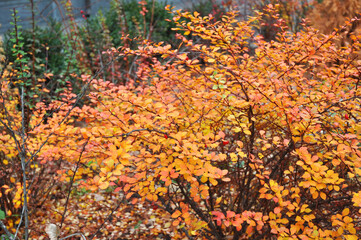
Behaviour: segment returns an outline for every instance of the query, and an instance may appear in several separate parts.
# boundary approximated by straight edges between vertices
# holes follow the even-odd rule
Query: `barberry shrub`
[[[87,103],[80,107],[71,91],[64,93],[63,98],[47,106],[38,105],[30,124],[34,127],[28,148],[31,153],[41,148],[36,159],[43,165],[59,160],[66,162],[66,168],[57,172],[56,179],[64,183],[73,181],[78,189],[101,193],[109,190],[127,198],[114,214],[121,221],[143,221],[145,216],[149,216],[148,229],[140,235],[137,231],[130,237],[149,239],[167,235],[173,239],[355,239],[360,238],[361,188],[359,181],[361,162],[360,142],[361,138],[360,93],[360,61],[358,57],[360,36],[354,36],[353,45],[338,49],[333,42],[338,36],[337,31],[330,35],[319,35],[315,29],[305,27],[299,34],[290,33],[282,19],[276,18],[279,31],[275,41],[266,41],[254,31],[263,15],[256,16],[240,22],[234,12],[230,12],[214,23],[211,17],[201,17],[198,13],[178,12],[174,20],[183,46],[182,51],[160,43],[152,44],[146,41],[136,50],[122,48],[109,50],[109,54],[116,54],[122,57],[136,56],[138,68],[137,76],[125,86],[117,86],[101,79],[96,80],[84,75],[83,79],[91,88]],[[147,215],[131,212],[130,207],[140,203],[148,208]],[[203,38],[202,43],[195,43],[182,36],[191,34]],[[45,124],[40,121],[49,109],[53,112]],[[270,5],[267,14],[272,14],[273,10]],[[143,84],[134,84],[138,79]]]

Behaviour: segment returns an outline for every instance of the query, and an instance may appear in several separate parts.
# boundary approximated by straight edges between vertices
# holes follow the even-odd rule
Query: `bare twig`
[[[23,212],[22,212],[19,223],[18,224],[15,234],[13,240],[15,240],[15,238],[16,238],[21,226],[23,220],[23,216],[24,216]]]
[[[65,204],[64,211],[62,215],[62,221],[61,219],[60,229],[61,229],[65,219],[66,213],[68,207],[68,203],[70,198],[71,191],[74,181],[75,176],[79,167],[79,164],[81,160],[81,158],[85,150],[86,145],[88,144],[89,140],[83,145],[83,147],[80,153],[79,158],[77,162],[76,167],[73,173],[73,175],[70,181],[68,192],[67,198]]]
[[[4,231],[9,238],[10,239],[16,239],[14,238],[13,237],[13,236],[8,230],[2,221],[0,219],[0,226]]]
[[[22,126],[22,130],[21,135],[22,141],[20,155],[21,163],[23,178],[23,210],[25,227],[24,232],[25,230],[25,240],[27,240],[29,236],[29,226],[28,209],[27,188],[26,164],[25,135],[25,120],[24,99],[24,86],[22,86],[21,89],[21,110]]]
[[[101,225],[99,226],[97,230],[89,239],[90,240],[92,240],[100,231],[102,227],[103,229],[103,227],[107,221],[111,219],[114,213],[120,206],[123,201],[119,201],[117,205],[111,212]]]

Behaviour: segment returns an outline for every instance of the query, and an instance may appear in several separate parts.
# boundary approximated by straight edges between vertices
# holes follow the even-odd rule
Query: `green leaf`
[[[137,225],[133,228],[136,229],[138,229],[139,228],[141,223],[142,223],[142,221],[138,221]]]
[[[1,210],[0,211],[0,220],[6,219],[5,218],[5,212]]]

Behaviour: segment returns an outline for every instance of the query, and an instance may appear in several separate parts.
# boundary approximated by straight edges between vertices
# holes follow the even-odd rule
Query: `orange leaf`
[[[181,214],[182,213],[178,210],[177,210],[172,214],[172,218],[178,218]]]

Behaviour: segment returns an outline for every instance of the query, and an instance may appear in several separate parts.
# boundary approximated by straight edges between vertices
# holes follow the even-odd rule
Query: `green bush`
[[[172,14],[165,10],[166,3],[164,2],[154,1],[154,7],[152,1],[146,0],[144,7],[148,10],[145,14],[145,22],[143,16],[141,13],[142,9],[142,5],[136,0],[127,1],[122,3],[118,0],[113,0],[109,11],[105,14],[106,20],[106,24],[109,29],[113,44],[117,47],[122,45],[122,33],[128,34],[130,39],[133,39],[139,37],[152,40],[156,42],[161,41],[172,43],[174,39],[171,33],[174,26],[175,28],[175,24],[164,20],[173,18]]]

